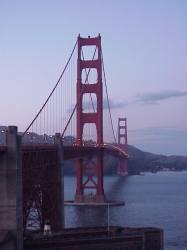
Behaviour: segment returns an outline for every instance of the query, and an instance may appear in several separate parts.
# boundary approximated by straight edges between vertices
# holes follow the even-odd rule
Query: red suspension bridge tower
[[[128,150],[127,135],[127,118],[118,118],[118,144],[120,148],[128,154]],[[128,175],[128,159],[126,158],[120,158],[119,161],[118,170],[118,174],[123,176]]]
[[[95,124],[97,137],[96,142],[98,146],[103,144],[103,97],[102,74],[102,66],[101,43],[101,39],[100,34],[98,37],[90,38],[91,37],[85,38],[78,37],[78,48],[77,71],[77,143],[79,146],[83,146],[83,132],[85,124]],[[75,202],[86,202],[87,200],[85,193],[86,190],[90,189],[94,192],[93,201],[98,202],[104,202],[105,198],[103,184],[103,151],[101,150],[95,157],[95,163],[91,167],[84,165],[82,158],[77,160],[77,186],[75,198]],[[96,109],[92,112],[83,112],[83,98],[84,94],[92,94],[93,92],[96,96],[97,102]],[[90,60],[84,60],[81,56],[83,46],[95,46],[97,52],[96,59]],[[82,73],[84,69],[90,71],[91,69],[95,69],[97,73],[97,82],[89,82],[86,75],[86,82],[83,82]]]

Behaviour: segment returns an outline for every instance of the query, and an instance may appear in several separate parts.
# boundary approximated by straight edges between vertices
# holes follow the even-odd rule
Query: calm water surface
[[[155,174],[147,173],[145,175],[122,177],[115,176],[109,177],[105,177],[105,191],[108,199],[125,201],[126,205],[123,207],[110,208],[110,225],[116,225],[137,227],[150,226],[164,228],[165,246],[165,250],[187,250],[187,171],[183,171],[181,172],[160,172]],[[88,208],[68,207],[65,209],[66,223],[66,227],[86,226],[103,225],[107,225],[107,213],[106,208]],[[75,191],[75,177],[65,177],[65,199],[73,199]]]

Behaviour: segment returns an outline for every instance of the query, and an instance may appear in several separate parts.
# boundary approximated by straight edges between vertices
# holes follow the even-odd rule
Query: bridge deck
[[[79,158],[79,157],[90,156],[94,154],[96,154],[96,155],[100,152],[107,153],[112,155],[116,157],[124,158],[128,158],[128,155],[122,150],[116,146],[108,144],[102,144],[104,145],[96,146],[98,145],[84,146],[80,146],[76,145],[66,146],[63,147],[64,151],[64,158],[65,160]],[[22,150],[25,152],[31,152],[29,153],[40,151],[52,151],[56,150],[56,146],[53,144],[32,144],[28,145],[24,145],[22,146]],[[0,153],[2,153],[6,151],[7,149],[7,147],[3,145],[1,145],[0,148]]]

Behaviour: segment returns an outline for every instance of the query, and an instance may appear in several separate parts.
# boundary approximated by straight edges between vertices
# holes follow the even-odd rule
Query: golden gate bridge
[[[32,221],[33,225],[37,225],[41,228],[43,228],[45,221],[49,220],[55,230],[61,227],[62,207],[61,205],[63,196],[61,187],[63,166],[63,160],[76,159],[76,186],[74,204],[83,204],[88,202],[92,204],[101,204],[107,202],[107,198],[104,191],[103,160],[104,154],[109,154],[118,158],[118,163],[116,167],[116,173],[124,176],[128,174],[127,160],[128,156],[127,139],[127,122],[126,118],[119,118],[117,140],[115,135],[108,93],[106,77],[101,42],[101,36],[83,38],[79,35],[68,60],[62,72],[53,89],[40,109],[28,127],[22,135],[21,151],[22,171],[22,208],[24,229],[28,226],[28,221]],[[0,157],[8,151],[8,143],[0,145]],[[91,201],[87,194],[90,189],[92,193]]]

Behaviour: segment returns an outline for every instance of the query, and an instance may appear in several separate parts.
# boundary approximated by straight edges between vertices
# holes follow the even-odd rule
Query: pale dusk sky
[[[187,111],[186,107],[187,101],[187,1],[183,0],[101,0],[90,1],[78,0],[52,0],[34,0],[30,1],[16,0],[0,0],[0,7],[0,89],[0,125],[18,125],[20,131],[24,130],[44,101],[55,83],[66,62],[72,48],[79,33],[83,36],[97,36],[100,32],[102,39],[102,45],[104,56],[108,87],[115,127],[117,126],[117,118],[126,116],[128,120],[128,142],[146,151],[165,154],[187,155]]]

